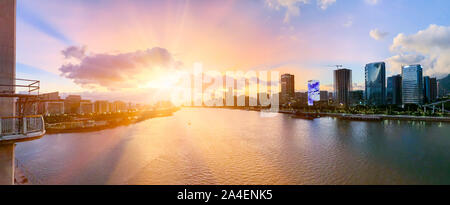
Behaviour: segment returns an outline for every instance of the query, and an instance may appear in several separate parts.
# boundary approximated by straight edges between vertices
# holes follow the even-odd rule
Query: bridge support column
[[[14,152],[15,144],[13,143],[9,144],[4,144],[0,145],[0,185],[13,185],[14,183],[15,160],[15,154]]]

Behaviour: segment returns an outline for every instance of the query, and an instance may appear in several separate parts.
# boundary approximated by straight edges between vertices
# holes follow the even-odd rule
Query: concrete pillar
[[[15,85],[15,61],[16,55],[15,51],[16,43],[16,0],[0,0],[0,84]],[[15,145],[13,142],[8,144],[0,144],[0,185],[9,185],[14,184],[14,149]],[[15,116],[15,98],[0,98],[0,117],[6,117]],[[15,93],[15,89],[14,86],[10,86],[8,87],[0,87],[0,92],[11,94]]]
[[[15,146],[15,144],[7,144],[5,145],[0,145],[0,185],[13,185],[14,183],[15,160],[14,150]]]
[[[15,84],[15,61],[16,55],[15,51],[16,43],[16,0],[0,0],[0,67],[0,84],[13,85]],[[14,98],[0,98],[0,116],[15,116],[15,107]],[[0,86],[0,92],[5,93],[14,93],[16,88],[12,87],[8,87]]]

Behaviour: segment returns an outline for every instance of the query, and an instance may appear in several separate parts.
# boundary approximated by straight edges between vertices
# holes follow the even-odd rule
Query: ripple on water
[[[450,163],[442,163],[450,161],[450,139],[446,133],[450,132],[450,125],[441,123],[377,122],[355,122],[326,118],[317,119],[313,121],[292,119],[285,115],[280,115],[270,118],[260,116],[258,112],[212,109],[184,109],[169,117],[151,119],[134,125],[118,127],[113,129],[90,133],[48,135],[39,140],[17,144],[16,157],[33,175],[45,183],[58,184],[422,184],[450,184]]]

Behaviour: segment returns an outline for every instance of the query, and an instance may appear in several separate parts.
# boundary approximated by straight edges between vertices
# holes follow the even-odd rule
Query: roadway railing
[[[40,115],[31,115],[33,116],[17,117],[1,117],[0,120],[0,136],[19,135],[26,135],[32,133],[40,132],[44,132],[45,131],[44,120],[42,116]]]
[[[446,99],[448,100],[438,101],[440,102],[435,102],[430,104],[422,105],[422,107],[432,108],[434,109],[432,110],[437,109],[443,112],[450,113],[450,111],[446,110],[445,111],[444,104],[444,103],[449,102],[450,102],[450,99]],[[440,105],[441,103],[442,107],[441,109],[439,105]]]
[[[25,92],[30,95],[39,95],[40,85],[40,81],[36,80],[24,79],[17,79],[11,80],[7,78],[0,78],[6,80],[3,80],[10,83],[2,84],[0,84],[0,93],[5,94],[13,94],[17,92]]]

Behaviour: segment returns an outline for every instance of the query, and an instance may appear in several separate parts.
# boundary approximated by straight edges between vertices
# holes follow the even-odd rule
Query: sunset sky
[[[353,82],[356,88],[363,88],[364,78],[364,64],[381,60],[387,62],[387,75],[400,73],[400,64],[423,64],[426,74],[439,77],[450,72],[450,1],[444,0],[243,0],[236,1],[212,0],[177,0],[161,1],[137,0],[18,0],[17,35],[17,77],[41,80],[42,92],[77,93],[92,99],[121,99],[144,101],[155,100],[164,91],[174,72],[181,70],[191,71],[195,62],[203,62],[204,69],[222,71],[275,70],[294,74],[296,78],[296,90],[306,90],[308,79],[320,80],[323,89],[331,90],[333,65],[340,64],[353,70]]]

